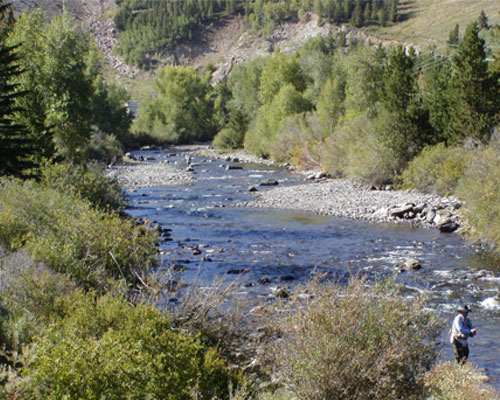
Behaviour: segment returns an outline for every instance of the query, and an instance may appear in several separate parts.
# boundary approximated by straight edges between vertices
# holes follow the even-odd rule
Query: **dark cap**
[[[471,310],[469,306],[468,305],[464,305],[460,307],[456,310],[459,312],[462,312],[469,313]]]

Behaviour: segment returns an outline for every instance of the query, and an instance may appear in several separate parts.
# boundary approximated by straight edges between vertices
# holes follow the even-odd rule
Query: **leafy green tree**
[[[361,46],[353,51],[344,59],[341,60],[347,73],[346,80],[346,95],[345,104],[346,112],[350,118],[361,113],[367,112],[371,117],[375,114],[378,107],[381,90],[380,86],[382,81],[386,55],[385,50],[381,47],[376,48],[365,46]]]
[[[498,116],[500,107],[498,94],[500,90],[498,78],[488,71],[488,64],[486,60],[485,43],[483,39],[479,37],[479,28],[476,22],[467,27],[464,37],[452,59],[450,80],[451,98],[450,108],[453,117],[447,129],[447,135],[450,141],[459,141],[468,136],[484,142],[488,141],[491,136],[493,128],[498,121]]]
[[[0,175],[22,175],[25,171],[34,167],[35,165],[29,156],[36,153],[34,140],[28,136],[28,131],[24,125],[15,122],[14,114],[20,110],[16,105],[16,99],[18,99],[27,93],[18,90],[18,84],[14,83],[15,78],[21,74],[21,72],[16,53],[16,46],[10,46],[6,45],[6,36],[13,22],[9,14],[10,3],[5,3],[0,0]]]
[[[310,39],[300,47],[298,55],[299,57],[299,64],[301,69],[306,76],[308,83],[307,92],[307,96],[313,103],[317,102],[322,87],[330,75],[333,65],[332,56],[334,49],[333,42],[326,39],[318,35],[317,37]]]
[[[285,118],[290,115],[312,110],[312,105],[309,100],[305,98],[303,94],[298,91],[291,82],[281,88],[270,104],[264,104],[259,110],[255,122],[255,126],[247,134],[245,138],[245,149],[260,156],[267,158],[271,153],[272,146],[278,132]]]
[[[327,80],[321,90],[320,98],[317,105],[317,114],[319,122],[322,125],[323,135],[326,139],[330,134],[345,112],[346,82],[347,84],[345,72],[339,69],[334,77]]]
[[[90,47],[85,59],[86,69],[86,74],[92,85],[92,92],[90,101],[91,111],[91,123],[101,131],[107,134],[114,134],[122,141],[126,141],[131,123],[132,123],[132,117],[124,104],[130,99],[125,89],[113,83],[109,83],[100,73],[102,62],[100,54],[95,47]]]
[[[154,81],[154,96],[147,102],[140,105],[135,126],[135,131],[152,132],[162,141],[173,143],[187,143],[196,140],[207,140],[212,139],[216,132],[216,126],[213,116],[213,102],[211,96],[210,75],[199,76],[192,67],[165,67],[157,72]]]
[[[29,14],[21,14],[9,37],[9,44],[14,45],[20,43],[18,50],[21,68],[25,71],[17,81],[20,89],[28,91],[29,95],[22,98],[18,103],[20,110],[17,121],[26,125],[32,134],[38,138],[40,145],[46,149],[46,155],[50,156],[52,151],[46,132],[52,133],[57,155],[73,161],[80,161],[84,159],[86,147],[91,136],[90,121],[92,85],[86,74],[84,56],[87,50],[85,39],[77,33],[67,15],[56,17],[46,25],[44,12],[39,10]]]
[[[269,104],[282,87],[291,84],[298,92],[302,92],[306,89],[307,85],[306,77],[301,69],[297,55],[287,55],[278,51],[266,60],[260,79],[260,83],[258,96],[262,104]]]
[[[261,104],[259,100],[258,93],[260,79],[265,62],[264,58],[259,57],[252,60],[235,66],[228,77],[228,87],[232,95],[229,105],[230,109],[238,109],[249,119],[254,117],[256,111],[260,106]]]

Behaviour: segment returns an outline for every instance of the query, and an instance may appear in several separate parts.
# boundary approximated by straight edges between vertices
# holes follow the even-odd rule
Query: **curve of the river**
[[[263,297],[272,296],[271,287],[291,287],[310,278],[314,274],[321,273],[340,281],[349,273],[361,271],[373,277],[395,275],[398,281],[407,287],[408,295],[422,291],[429,295],[431,307],[440,315],[451,321],[459,304],[470,304],[473,309],[470,317],[478,329],[478,335],[471,340],[471,362],[485,369],[492,385],[500,390],[500,357],[498,342],[500,338],[500,279],[498,266],[485,265],[474,249],[457,234],[443,234],[433,230],[393,224],[372,224],[359,221],[314,215],[307,212],[242,208],[234,205],[252,199],[248,187],[270,179],[277,180],[280,185],[294,185],[305,182],[302,177],[284,170],[259,165],[241,164],[242,169],[227,169],[229,162],[190,155],[189,162],[194,165],[195,180],[187,185],[144,187],[129,192],[127,213],[136,217],[147,219],[171,230],[160,244],[163,269],[176,265],[176,278],[188,283],[210,285],[216,277],[222,277],[229,281],[236,279],[242,283],[241,290]],[[154,158],[154,162],[171,162],[184,169],[188,164],[184,153],[159,151],[136,151],[135,156]],[[410,257],[419,260],[424,268],[418,271],[398,272],[401,261]],[[452,359],[452,352],[444,331],[442,337],[443,358]]]

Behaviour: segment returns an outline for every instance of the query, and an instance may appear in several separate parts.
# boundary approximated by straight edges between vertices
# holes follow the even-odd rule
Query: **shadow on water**
[[[500,389],[500,353],[491,350],[497,348],[500,337],[500,288],[499,265],[496,261],[481,254],[455,234],[441,234],[433,230],[390,224],[375,224],[296,211],[240,208],[235,203],[252,199],[247,187],[256,186],[261,192],[270,188],[258,186],[260,182],[273,179],[283,186],[305,183],[303,178],[280,169],[256,165],[248,165],[219,160],[215,161],[181,152],[158,152],[154,154],[157,163],[167,159],[182,168],[187,166],[188,161],[195,164],[195,182],[186,186],[169,186],[139,189],[129,194],[129,214],[152,221],[172,231],[160,244],[162,268],[167,269],[176,266],[175,279],[190,284],[209,285],[216,279],[239,282],[246,294],[272,297],[270,288],[277,286],[290,288],[319,274],[334,281],[343,281],[350,273],[363,273],[374,279],[392,276],[406,287],[408,297],[422,292],[428,296],[430,305],[440,316],[451,321],[459,304],[467,303],[473,307],[473,321],[481,332],[471,342],[471,360],[487,370],[493,385]],[[416,258],[422,265],[422,270],[401,272],[401,263],[408,258]],[[451,359],[451,349],[443,337],[443,351],[446,358]],[[243,169],[227,169],[228,165],[238,165]]]

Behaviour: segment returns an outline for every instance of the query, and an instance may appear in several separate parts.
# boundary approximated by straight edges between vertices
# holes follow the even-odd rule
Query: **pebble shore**
[[[456,211],[460,206],[460,202],[454,199],[424,194],[413,191],[383,190],[373,190],[352,180],[342,179],[325,179],[320,181],[291,187],[275,187],[264,192],[258,192],[255,200],[239,205],[248,207],[265,208],[279,208],[283,209],[307,211],[322,215],[351,218],[379,223],[384,222],[407,223],[428,227],[440,224],[436,219],[436,215],[445,215],[458,223],[459,217]],[[428,214],[420,216],[416,215],[390,215],[410,204],[422,209],[435,210],[431,219]]]
[[[302,211],[331,216],[349,218],[377,223],[402,223],[431,228],[437,228],[443,231],[440,227],[453,225],[453,231],[463,226],[459,212],[461,204],[457,199],[425,194],[410,190],[375,190],[357,181],[346,179],[330,179],[316,171],[295,172],[304,175],[304,183],[296,186],[275,186],[268,189],[255,191],[253,200],[236,204],[237,207],[265,208],[275,208]],[[114,166],[108,169],[108,176],[117,180],[124,189],[129,191],[142,187],[169,185],[185,185],[194,182],[196,174],[169,163],[152,163],[145,160],[137,163]],[[241,151],[222,155],[207,146],[183,146],[178,148],[188,157],[195,154],[208,158],[214,158],[245,163],[259,163],[271,165],[272,161],[260,159]]]
[[[169,185],[184,185],[189,184],[195,180],[192,174],[173,165],[164,163],[150,163],[146,161],[137,163],[111,166],[107,170],[107,177],[117,180],[121,188],[127,191],[134,190],[143,187],[151,187]]]

